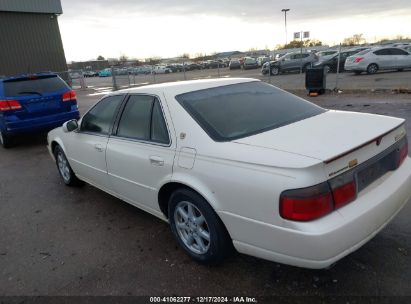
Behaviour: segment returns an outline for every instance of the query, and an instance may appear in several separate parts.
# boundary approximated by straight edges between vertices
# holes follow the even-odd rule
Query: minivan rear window
[[[3,82],[5,95],[7,97],[11,97],[31,95],[42,95],[45,93],[60,91],[64,89],[69,89],[68,85],[59,77],[55,75],[50,76],[41,76],[37,78],[25,78],[13,80],[8,80]]]
[[[186,93],[176,96],[177,100],[183,107],[197,122],[212,139],[216,141],[229,141],[253,135],[281,127],[325,112],[326,110],[294,95],[286,92],[266,83],[258,81],[249,82],[218,87]]]

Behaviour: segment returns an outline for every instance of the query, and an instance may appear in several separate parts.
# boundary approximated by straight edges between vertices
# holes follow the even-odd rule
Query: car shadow
[[[26,148],[38,146],[43,146],[47,145],[47,132],[42,132],[38,133],[20,134],[13,136],[12,141],[12,145],[11,149],[20,148]]]

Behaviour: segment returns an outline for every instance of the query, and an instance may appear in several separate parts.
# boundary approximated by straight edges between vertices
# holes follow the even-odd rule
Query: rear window
[[[184,108],[197,122],[214,141],[228,141],[245,137],[260,133],[293,123],[325,112],[324,109],[302,99],[263,82],[252,82],[230,85],[202,90],[187,93],[176,96],[177,100]]]
[[[64,89],[69,89],[68,85],[60,78],[56,76],[41,77],[36,79],[24,79],[5,81],[3,82],[4,88],[5,96],[10,97],[29,95],[43,95],[44,93],[60,91]]]

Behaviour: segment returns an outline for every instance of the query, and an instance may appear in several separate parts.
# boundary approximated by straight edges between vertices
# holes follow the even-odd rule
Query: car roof
[[[108,95],[115,95],[121,93],[125,93],[129,94],[136,93],[159,94],[163,93],[167,93],[175,96],[181,94],[205,89],[228,85],[251,82],[261,80],[250,78],[226,78],[222,79],[220,78],[218,79],[212,79],[194,80],[171,82],[167,83],[155,84],[144,86],[117,91],[111,93]]]

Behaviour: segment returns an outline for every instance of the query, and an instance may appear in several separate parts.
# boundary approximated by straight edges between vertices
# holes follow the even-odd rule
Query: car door
[[[107,97],[98,102],[81,120],[79,129],[78,131],[69,133],[69,139],[66,145],[67,154],[71,167],[76,174],[90,183],[105,189],[111,189],[107,173],[106,156],[106,149],[108,140],[108,136],[112,128],[114,120],[117,114],[121,104],[124,98],[124,94]]]
[[[404,50],[400,49],[393,49],[395,48],[391,49],[391,53],[392,53],[395,55],[396,59],[396,68],[401,68],[399,69],[411,67],[411,57],[409,53]]]
[[[391,50],[388,48],[384,49],[381,49],[374,52],[374,54],[378,57],[374,58],[373,58],[375,62],[369,62],[372,63],[376,63],[379,67],[379,69],[387,69],[395,67],[396,63],[396,60],[395,55],[392,55]]]
[[[288,70],[292,69],[292,67],[295,62],[295,54],[291,54],[284,57],[281,62],[281,69],[284,70]]]
[[[168,125],[165,116],[165,104],[162,104],[159,98],[151,95],[133,95],[129,96],[115,129],[110,137],[107,148],[107,163],[109,176],[116,193],[121,197],[143,209],[153,212],[160,212],[158,201],[158,188],[171,178],[173,163],[175,155],[175,144],[171,139]]]

